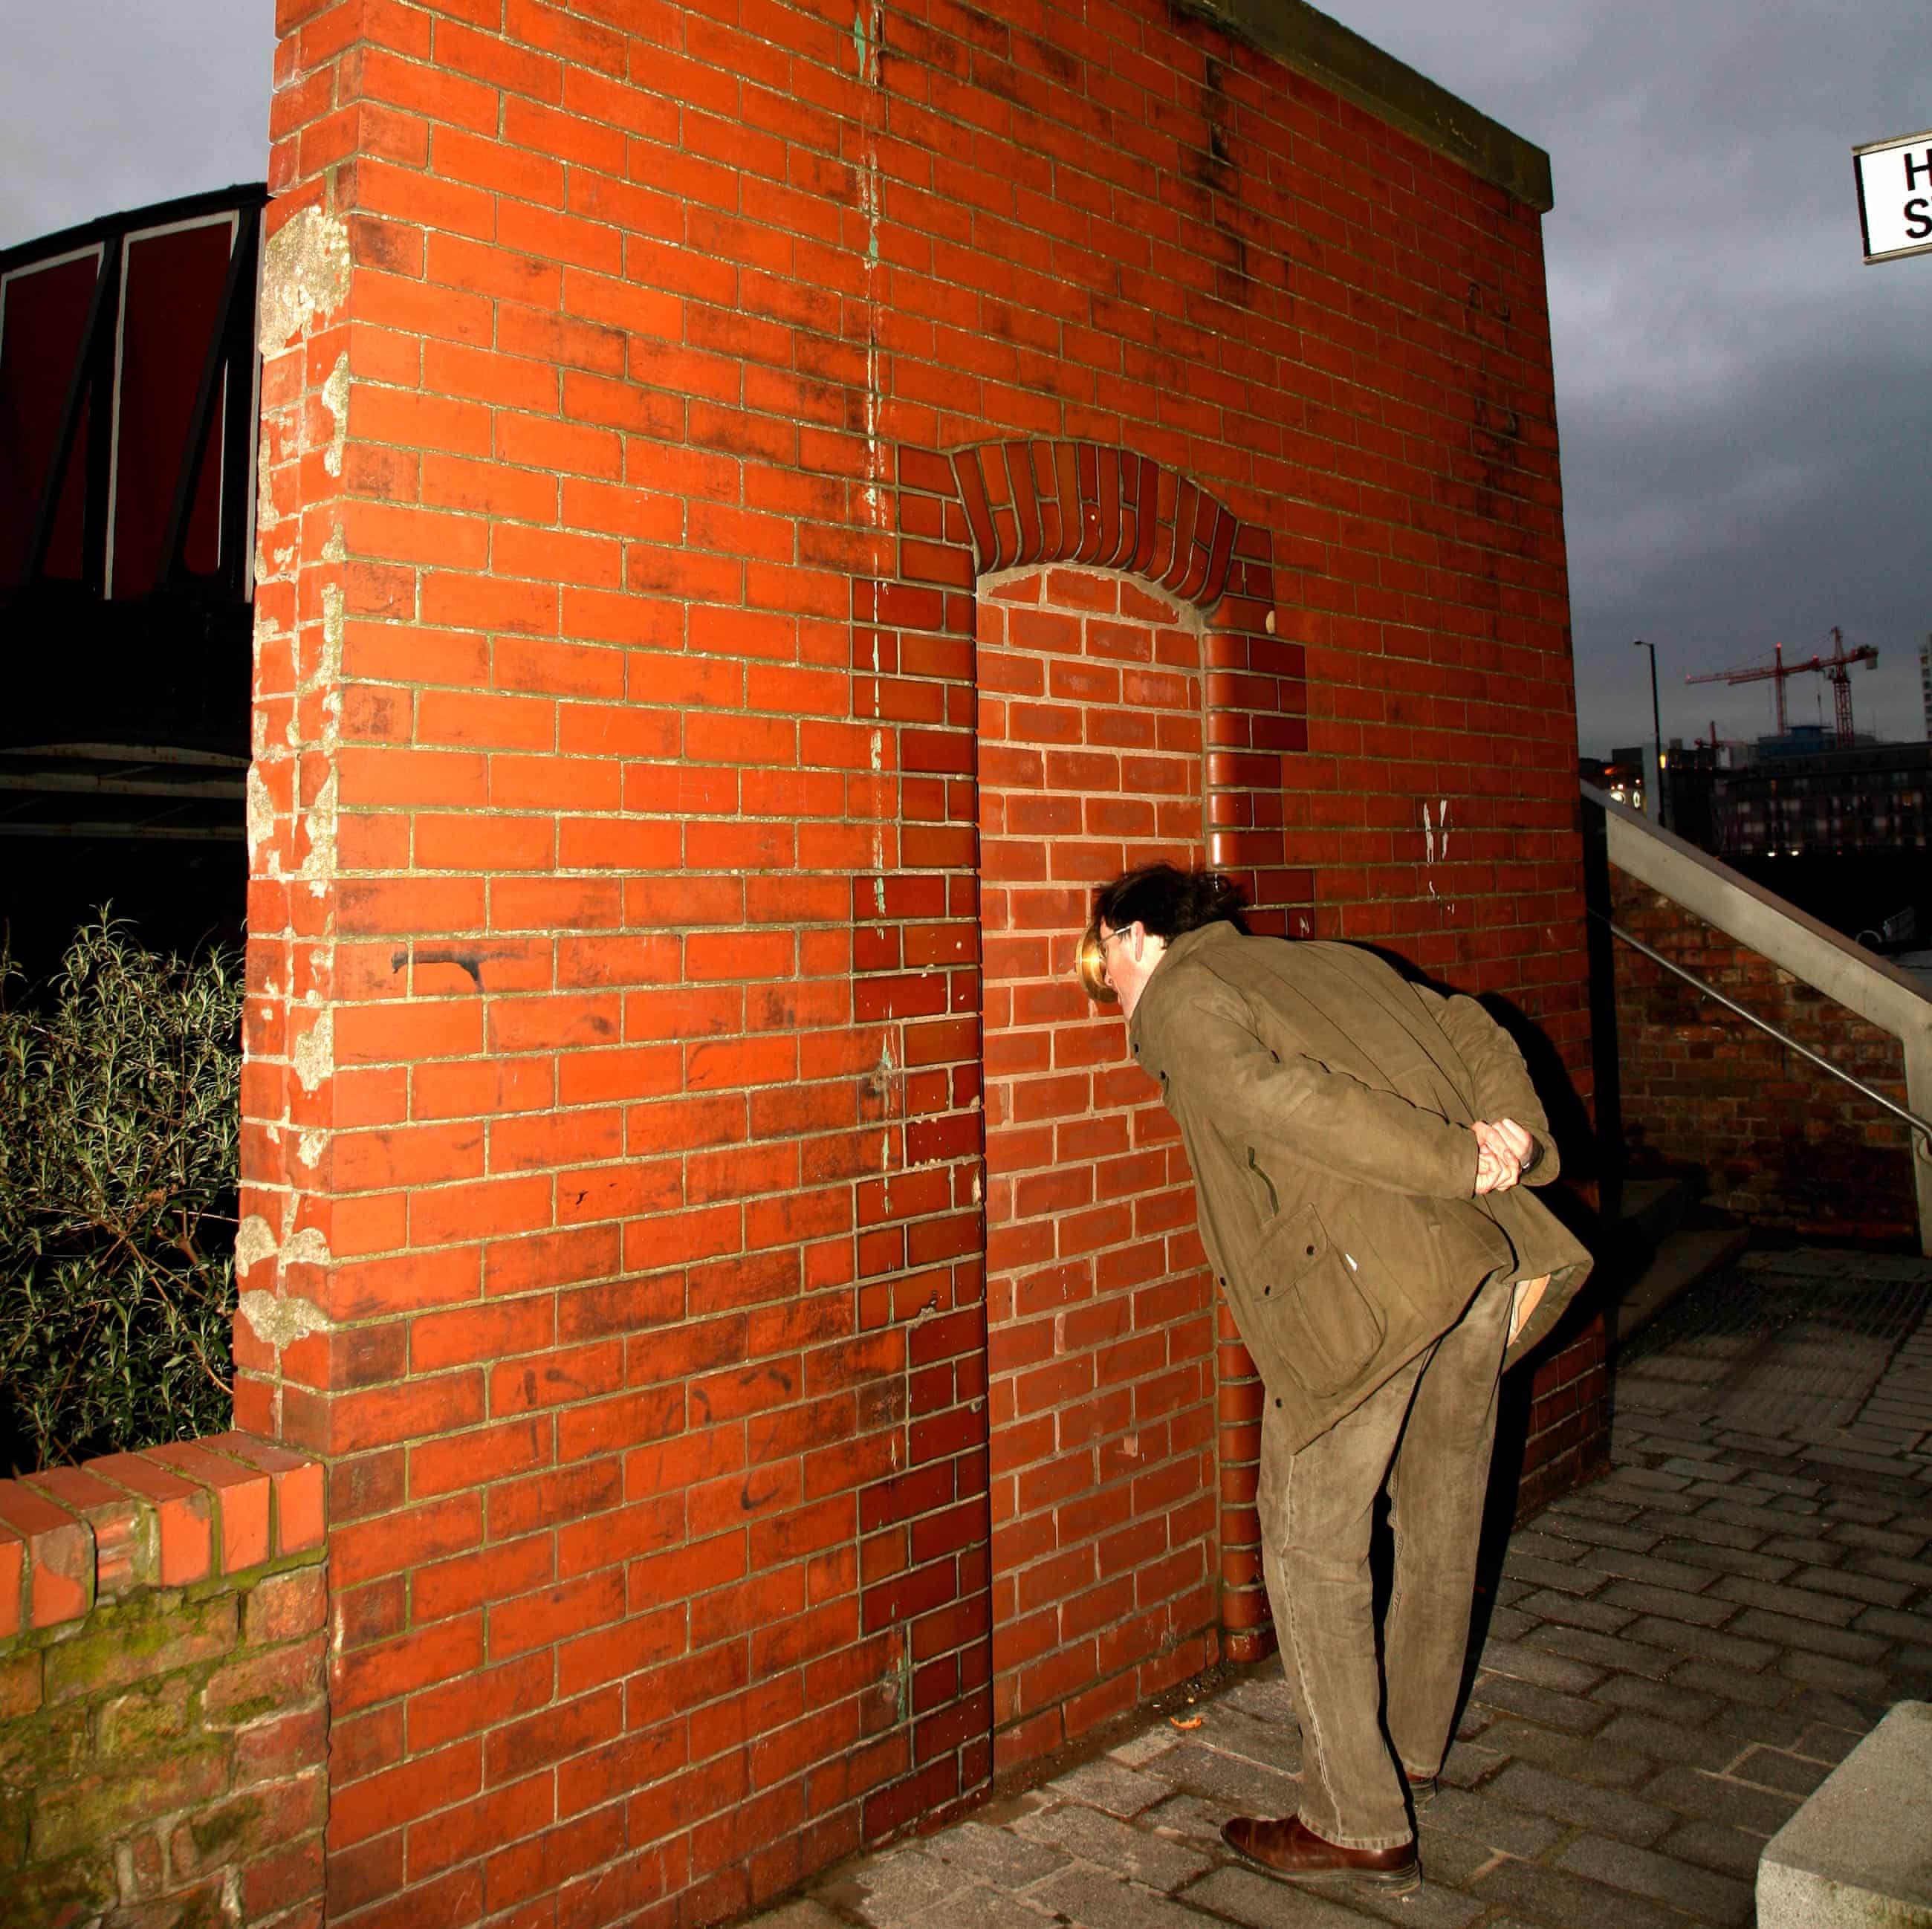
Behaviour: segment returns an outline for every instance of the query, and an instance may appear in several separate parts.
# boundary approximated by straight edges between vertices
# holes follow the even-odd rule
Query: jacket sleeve
[[[1470,1129],[1301,1055],[1278,1056],[1263,1042],[1239,994],[1210,974],[1203,974],[1173,1005],[1162,1027],[1159,1054],[1171,1077],[1184,1082],[1190,1102],[1230,1141],[1270,1146],[1350,1182],[1404,1193],[1466,1199],[1473,1197],[1479,1149]]]
[[[1547,1184],[1558,1176],[1561,1160],[1547,1119],[1520,1050],[1506,1031],[1474,998],[1459,994],[1446,997],[1419,984],[1412,986],[1454,1047],[1474,1078],[1474,1114],[1484,1120],[1514,1120],[1531,1133],[1537,1149],[1522,1174],[1523,1182],[1535,1186]]]

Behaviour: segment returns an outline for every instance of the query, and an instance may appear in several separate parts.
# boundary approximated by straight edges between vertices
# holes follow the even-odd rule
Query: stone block
[[[1899,1703],[1828,1776],[1767,1845],[1758,1866],[1756,1894],[1759,1929],[1932,1929],[1932,1864],[1926,1853],[1928,1792],[1932,1792],[1932,1703]]]

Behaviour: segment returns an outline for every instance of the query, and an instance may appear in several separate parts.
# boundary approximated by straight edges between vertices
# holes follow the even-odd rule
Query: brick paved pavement
[[[1668,1311],[1619,1361],[1613,1472],[1544,1510],[1512,1536],[1495,1591],[1480,1670],[1436,1800],[1420,1817],[1424,1886],[1408,1898],[1311,1896],[1249,1870],[1222,1850],[1219,1825],[1236,1810],[1292,1810],[1300,1745],[1291,1700],[1276,1668],[1256,1670],[1202,1702],[1194,1729],[1160,1718],[1102,1754],[951,1828],[848,1864],[758,1922],[757,1929],[884,1929],[934,1924],[948,1929],[1202,1929],[1213,1924],[1334,1929],[1380,1919],[1432,1929],[1630,1929],[1750,1922],[1754,1868],[1764,1840],[1896,1699],[1932,1697],[1932,1262],[1803,1250],[1756,1256]]]

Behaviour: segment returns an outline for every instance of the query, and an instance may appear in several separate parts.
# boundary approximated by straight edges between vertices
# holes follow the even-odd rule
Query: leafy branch
[[[32,1000],[21,997],[18,970],[0,957],[0,1425],[39,1466],[220,1430],[232,1412],[232,1238],[238,1187],[242,978],[235,958],[217,950],[187,961],[144,950],[105,912],[76,934],[57,972]]]

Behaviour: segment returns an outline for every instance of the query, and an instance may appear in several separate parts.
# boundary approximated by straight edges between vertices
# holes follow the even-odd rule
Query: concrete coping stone
[[[1756,1922],[1763,1929],[1932,1929],[1932,1702],[1900,1701],[1817,1788],[1767,1845],[1760,1860],[1756,1882]]]

